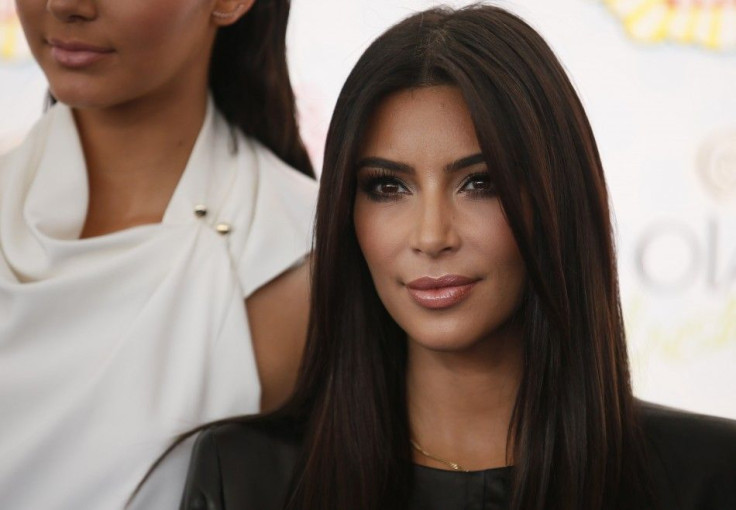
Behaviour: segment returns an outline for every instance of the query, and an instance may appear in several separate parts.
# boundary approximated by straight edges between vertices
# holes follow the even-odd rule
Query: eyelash
[[[399,199],[401,195],[409,193],[407,185],[392,173],[381,169],[371,169],[370,174],[359,180],[359,189],[364,193],[372,200],[380,202],[392,201]],[[469,195],[475,198],[481,198],[492,197],[496,195],[496,190],[491,180],[489,172],[485,171],[470,174],[462,183],[458,191]],[[465,189],[469,184],[480,181],[487,183],[488,188],[484,189]],[[386,193],[378,191],[379,187],[386,185],[392,185],[397,187],[398,191]]]
[[[389,172],[383,170],[377,169],[375,170],[370,170],[370,174],[359,180],[359,188],[364,193],[372,200],[379,202],[383,202],[396,200],[400,194],[404,194],[408,192],[408,188],[406,184]],[[380,186],[389,184],[398,186],[402,190],[392,193],[384,193],[377,191]]]
[[[464,192],[479,198],[492,197],[496,195],[496,189],[494,184],[491,179],[489,172],[485,171],[486,172],[478,172],[470,175],[462,182],[461,188]],[[465,189],[470,183],[481,181],[483,181],[489,186],[485,189],[481,189],[465,190]]]

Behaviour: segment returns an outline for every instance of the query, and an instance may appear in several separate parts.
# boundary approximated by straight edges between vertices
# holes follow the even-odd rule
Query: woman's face
[[[386,98],[376,110],[367,129],[358,164],[358,187],[354,210],[354,218],[357,237],[379,295],[387,310],[412,341],[435,351],[457,351],[470,348],[502,330],[519,306],[525,286],[525,268],[494,186],[492,162],[484,162],[469,111],[458,88],[450,86],[433,86],[401,91]]]
[[[149,95],[163,97],[179,87],[201,82],[201,76],[206,76],[211,46],[217,26],[211,12],[216,8],[216,0],[17,0],[18,12],[32,52],[46,75],[53,95],[62,102],[79,107],[101,107],[121,104]]]

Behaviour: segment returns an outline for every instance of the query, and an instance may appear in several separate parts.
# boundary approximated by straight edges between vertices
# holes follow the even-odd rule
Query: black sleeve
[[[225,510],[223,495],[221,469],[215,434],[214,430],[208,429],[201,432],[194,445],[181,504],[179,510]]]

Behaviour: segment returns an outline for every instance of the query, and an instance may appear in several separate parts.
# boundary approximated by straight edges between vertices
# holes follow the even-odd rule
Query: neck
[[[509,465],[507,442],[509,427],[521,375],[521,335],[517,328],[508,328],[499,334],[487,339],[465,352],[431,352],[410,339],[407,372],[407,395],[410,426],[414,440],[425,450],[435,456],[458,464],[468,470],[479,470]],[[414,451],[416,463],[447,469],[447,465]]]
[[[86,160],[89,184],[89,208],[82,237],[90,237],[146,223],[155,223],[160,221],[187,162],[203,122],[207,106],[206,81],[202,87],[181,87],[163,97],[149,97],[108,108],[75,109],[74,114]]]

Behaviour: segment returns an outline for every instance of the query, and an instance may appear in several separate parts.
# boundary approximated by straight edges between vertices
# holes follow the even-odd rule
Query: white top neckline
[[[311,226],[316,196],[316,183],[289,168],[259,143],[236,133],[210,103],[200,134],[161,223],[138,226],[92,238],[78,239],[85,221],[88,195],[83,153],[70,108],[58,103],[43,117],[20,148],[0,158],[0,508],[58,510],[88,508],[120,509],[151,463],[176,435],[206,421],[259,410],[260,388],[243,299],[301,259],[311,248]],[[208,207],[208,215],[199,218],[193,210],[199,203]],[[227,236],[216,232],[220,222],[232,227]]]

